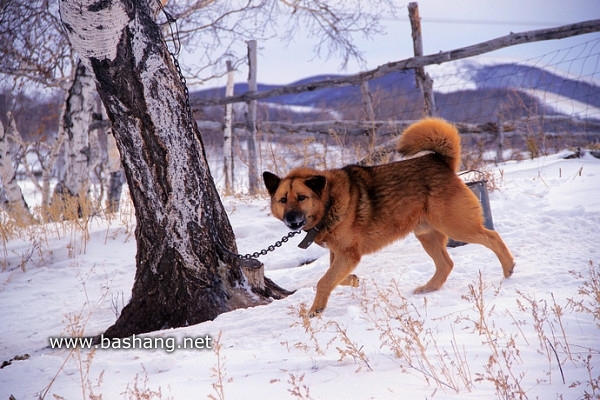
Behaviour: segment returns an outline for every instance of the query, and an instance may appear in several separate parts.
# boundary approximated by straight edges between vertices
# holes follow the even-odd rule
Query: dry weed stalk
[[[312,398],[309,392],[309,387],[305,384],[303,382],[305,375],[303,374],[299,376],[290,373],[289,376],[288,382],[291,386],[291,389],[288,389],[288,392],[294,397],[303,400],[311,400]]]
[[[338,322],[334,320],[324,321],[320,318],[312,319],[307,316],[307,311],[306,304],[302,303],[298,308],[290,306],[290,314],[295,315],[300,315],[301,320],[292,323],[291,327],[302,327],[309,336],[311,346],[303,342],[296,343],[294,347],[302,350],[307,353],[313,349],[318,355],[324,355],[327,349],[334,345],[340,356],[339,361],[343,361],[347,357],[351,358],[358,366],[356,373],[365,367],[372,372],[368,357],[361,346],[352,340],[347,332],[347,328],[343,328]],[[325,345],[320,344],[326,339]],[[288,346],[286,341],[281,344]]]
[[[388,288],[382,288],[373,282],[377,292],[377,302],[370,302],[364,292],[361,298],[361,308],[365,317],[376,329],[380,335],[381,347],[387,346],[392,350],[396,357],[403,361],[409,368],[419,372],[430,385],[432,380],[438,388],[448,388],[457,393],[462,389],[459,381],[471,382],[470,373],[467,365],[462,362],[460,352],[455,348],[453,352],[454,356],[437,345],[437,333],[427,326],[425,319],[421,314],[420,309],[426,311],[426,302],[424,307],[419,307],[410,302],[401,294],[397,281],[393,280]],[[465,386],[469,391],[471,386],[469,382]],[[409,371],[402,366],[404,373]]]
[[[534,296],[530,296],[520,291],[517,291],[521,298],[525,300],[526,304],[517,298],[517,304],[520,310],[531,315],[533,319],[533,326],[536,332],[540,346],[537,353],[546,355],[549,365],[549,371],[551,371],[552,360],[555,359],[558,365],[561,375],[563,383],[565,382],[564,372],[562,366],[567,360],[574,361],[567,337],[562,318],[564,313],[564,308],[557,303],[553,294],[551,292],[552,302],[552,306],[548,307],[548,302],[544,299],[536,300]],[[566,355],[565,359],[561,360],[557,349],[560,349],[562,354]],[[551,338],[546,335],[547,328],[550,332]],[[556,337],[559,331],[563,338]],[[548,372],[550,379],[552,378],[551,373]]]
[[[518,373],[516,367],[523,364],[514,334],[507,334],[503,329],[495,327],[494,316],[494,306],[489,307],[485,299],[486,292],[492,287],[484,283],[481,271],[480,270],[477,284],[470,284],[468,294],[461,297],[472,305],[476,316],[460,316],[458,321],[464,321],[473,324],[473,331],[484,337],[483,343],[490,348],[491,353],[484,367],[484,373],[476,373],[476,382],[486,381],[493,382],[498,398],[527,399],[526,391],[521,385],[525,372]],[[494,297],[498,295],[499,287],[493,293]]]
[[[317,354],[324,355],[326,350],[331,343],[331,338],[323,349],[317,336],[322,330],[322,319],[316,319],[312,320],[307,316],[308,314],[306,304],[302,303],[297,307],[293,306],[289,306],[289,314],[296,316],[300,316],[300,321],[295,320],[290,327],[302,327],[309,336],[309,340],[312,344],[312,347]],[[294,344],[294,348],[300,349],[307,353],[311,350],[311,346],[303,342],[298,342]]]
[[[591,259],[588,266],[589,276],[585,276],[581,273],[574,271],[570,271],[571,275],[578,279],[580,279],[584,282],[579,287],[578,294],[583,298],[576,300],[570,297],[568,301],[575,311],[592,315],[599,329],[600,327],[600,269]]]
[[[224,388],[226,383],[229,383],[233,381],[233,378],[227,378],[227,375],[225,367],[226,361],[226,357],[221,353],[222,347],[221,339],[222,337],[222,331],[219,331],[217,338],[213,340],[213,347],[216,358],[216,365],[211,368],[212,374],[211,376],[217,380],[211,384],[217,396],[211,394],[207,397],[212,400],[225,400]]]
[[[324,326],[333,326],[338,335],[337,337],[344,347],[340,346],[336,347],[340,355],[340,361],[347,357],[351,357],[358,366],[356,372],[360,371],[364,365],[367,367],[369,371],[373,371],[369,364],[369,360],[363,350],[363,346],[359,347],[357,343],[351,340],[347,333],[347,329],[341,327],[335,320],[331,320]]]
[[[133,386],[128,384],[124,393],[123,394],[127,400],[162,400],[163,396],[161,387],[155,390],[149,388],[148,385],[149,379],[148,374],[144,366],[142,364],[143,376],[144,377],[140,377],[139,374],[136,374],[134,379]],[[172,400],[171,395],[164,400]]]
[[[93,384],[90,375],[91,368],[93,359],[96,353],[96,349],[86,350],[77,347],[72,347],[69,351],[66,358],[48,384],[40,393],[38,400],[44,400],[58,377],[64,369],[68,361],[72,359],[75,363],[79,372],[80,385],[82,394],[82,400],[101,400],[103,395],[94,393],[94,388],[98,388],[102,385],[104,370],[99,375],[95,384]],[[76,338],[81,338],[85,336],[85,329],[93,314],[100,309],[102,304],[108,293],[109,288],[105,286],[105,290],[98,301],[94,305],[90,301],[85,283],[88,277],[81,277],[81,281],[85,297],[85,301],[78,313],[65,314],[67,324],[65,329],[67,337]],[[60,396],[53,394],[54,398],[60,399]]]
[[[570,271],[571,275],[583,281],[578,289],[579,299],[569,298],[568,302],[571,308],[577,312],[591,315],[596,323],[597,328],[600,328],[600,270],[594,262],[590,260],[588,264],[588,276],[575,271]],[[584,387],[584,392],[580,398],[588,400],[600,398],[600,372],[597,370],[598,364],[597,360],[600,355],[600,350],[588,348],[586,354],[580,354],[575,357],[575,360],[583,364],[587,372],[587,380],[583,381],[576,381],[570,384],[571,388],[582,386]]]

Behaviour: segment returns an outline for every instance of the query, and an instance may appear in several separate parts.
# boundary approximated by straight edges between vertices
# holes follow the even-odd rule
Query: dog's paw
[[[358,287],[360,283],[360,281],[359,277],[353,274],[349,274],[340,284],[340,285],[345,286]]]
[[[324,308],[316,309],[311,308],[305,316],[309,318],[313,318],[319,316],[323,312]]]
[[[424,294],[432,292],[437,290],[439,290],[428,285],[424,285],[415,289],[413,293],[416,294]]]
[[[509,278],[513,274],[516,263],[513,263],[512,267],[510,269],[506,270],[504,270],[504,276],[505,278]]]

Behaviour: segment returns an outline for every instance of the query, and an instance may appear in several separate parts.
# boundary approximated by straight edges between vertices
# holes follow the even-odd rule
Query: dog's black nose
[[[301,229],[305,225],[306,221],[304,214],[300,211],[291,210],[285,213],[284,218],[284,222],[290,229],[295,230]]]

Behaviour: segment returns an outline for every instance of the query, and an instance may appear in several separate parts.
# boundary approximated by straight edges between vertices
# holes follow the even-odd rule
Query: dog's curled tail
[[[456,127],[442,119],[432,118],[428,118],[412,124],[402,133],[397,146],[399,152],[407,156],[414,155],[422,151],[432,151],[440,155],[445,162],[453,171],[458,172],[461,162],[460,151],[461,153],[460,136]]]

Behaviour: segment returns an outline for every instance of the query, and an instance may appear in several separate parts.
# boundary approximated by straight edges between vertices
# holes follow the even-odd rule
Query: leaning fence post
[[[436,114],[435,109],[435,104],[433,90],[433,81],[429,75],[430,74],[425,73],[424,67],[414,68],[417,87],[420,89],[424,99],[424,111],[426,116],[433,116]],[[423,47],[421,31],[420,19],[417,2],[412,2],[408,4],[409,17],[411,25],[414,53],[415,57],[423,56]]]

